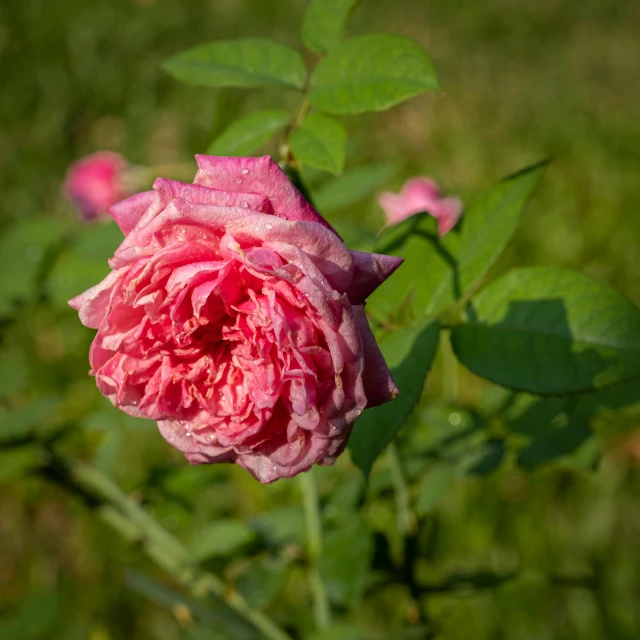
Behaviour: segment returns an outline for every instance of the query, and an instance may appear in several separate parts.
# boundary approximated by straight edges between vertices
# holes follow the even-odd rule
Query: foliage
[[[640,627],[633,595],[638,583],[636,497],[638,489],[638,308],[609,281],[637,300],[636,224],[631,218],[637,169],[629,163],[639,130],[617,93],[632,82],[600,79],[596,100],[574,74],[576,64],[592,79],[592,49],[608,53],[597,63],[623,74],[612,43],[635,37],[623,3],[587,3],[582,23],[566,8],[549,11],[517,4],[380,8],[377,17],[365,2],[312,0],[302,16],[297,2],[248,2],[245,7],[184,2],[82,5],[69,1],[1,7],[0,48],[9,52],[0,136],[3,198],[0,294],[0,425],[4,578],[0,636],[14,638],[261,638],[251,612],[260,614],[294,638],[427,637],[632,638]],[[134,161],[166,163],[199,151],[240,156],[270,150],[303,175],[315,204],[353,248],[403,255],[405,264],[367,306],[402,395],[387,405],[366,411],[355,425],[349,449],[333,468],[316,470],[321,538],[311,544],[296,482],[260,487],[240,471],[222,467],[188,468],[163,444],[152,424],[122,415],[101,400],[85,371],[90,332],[80,328],[64,302],[108,273],[105,262],[122,237],[115,224],[79,225],[57,195],[65,162],[97,145],[124,144]],[[461,226],[441,240],[425,214],[385,231],[371,195],[437,163],[455,188],[471,190]],[[318,595],[314,574],[326,590],[331,626],[318,631],[311,602]],[[557,144],[570,148],[545,169],[536,164],[491,186],[500,176],[547,154]],[[423,46],[409,37],[377,33],[386,29],[412,34],[433,53],[447,97],[433,92],[439,84]],[[296,51],[296,20],[308,54]],[[353,118],[344,116],[397,106],[396,110]],[[392,441],[401,467],[384,450]],[[172,78],[156,71],[165,57]],[[562,64],[573,70],[561,85]],[[622,115],[610,118],[608,99]]]

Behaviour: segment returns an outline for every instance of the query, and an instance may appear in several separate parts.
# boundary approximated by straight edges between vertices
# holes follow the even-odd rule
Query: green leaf
[[[375,192],[393,176],[397,169],[393,164],[374,164],[362,165],[348,170],[339,178],[331,180],[312,190],[313,200],[320,212],[325,214],[349,207]]]
[[[283,110],[266,110],[255,112],[233,123],[220,134],[207,149],[207,154],[226,156],[246,156],[251,154],[270,140],[273,135],[287,124],[289,117],[287,112]]]
[[[455,301],[470,294],[479,284],[504,250],[515,232],[523,209],[541,174],[544,163],[539,163],[503,180],[494,188],[474,199],[463,215],[461,233],[452,232],[440,239],[437,234],[435,221],[427,213],[415,216],[381,232],[375,251],[381,253],[388,253],[405,257],[404,267],[394,275],[394,292],[380,288],[369,299],[369,307],[376,317],[388,316],[400,303],[411,296],[411,308],[415,317],[439,313]]]
[[[415,41],[401,36],[385,34],[373,34],[353,38],[339,45],[325,58],[318,63],[311,78],[309,98],[314,108],[334,114],[352,114],[384,110],[426,91],[438,89],[437,79],[430,60],[426,53]]]
[[[318,569],[330,600],[338,604],[350,606],[354,604],[359,600],[363,593],[367,576],[372,559],[374,547],[371,533],[362,517],[356,514],[344,519],[340,528],[329,532],[325,537],[321,554],[318,563]]]
[[[60,241],[65,231],[64,227],[57,221],[49,217],[44,216],[26,220],[16,223],[7,229],[3,230],[0,242],[0,316],[10,314],[16,302],[24,302],[30,300],[36,292],[36,286],[43,267],[48,249]]]
[[[521,467],[530,468],[549,462],[572,453],[593,435],[587,420],[583,418],[571,418],[566,425],[553,426],[553,424],[540,424],[540,430],[529,445],[520,450],[516,461]]]
[[[400,392],[398,397],[382,406],[366,410],[356,422],[348,445],[354,462],[368,476],[375,461],[392,439],[396,432],[413,411],[421,396],[425,381],[437,348],[440,327],[438,321],[430,321],[425,325],[404,328],[392,334],[380,343],[380,347]]]
[[[114,222],[84,227],[79,233],[74,244],[63,252],[53,266],[46,284],[46,289],[54,304],[61,308],[67,308],[67,301],[73,297],[93,286],[107,276],[110,270],[107,262],[123,240],[123,233]]]
[[[248,545],[255,540],[256,534],[254,530],[242,521],[229,519],[221,519],[213,523],[197,534],[188,547],[189,556],[193,559],[198,561],[213,557],[230,555]]]
[[[305,46],[312,51],[322,54],[328,53],[344,38],[348,19],[359,0],[311,0],[304,15],[302,27],[302,40]]]
[[[340,174],[344,167],[347,136],[344,126],[333,118],[317,113],[313,113],[307,116],[301,125],[291,133],[289,141],[292,153],[302,163],[315,168],[328,171],[334,174]]]
[[[622,294],[608,285],[577,272],[543,267],[514,270],[485,289],[469,307],[465,324],[455,327],[452,332],[452,345],[459,360],[476,374],[510,388],[528,391],[541,395],[560,395],[590,391],[640,376],[640,311]]]
[[[303,60],[300,54],[287,46],[266,39],[256,38],[219,41],[189,49],[165,61],[163,68],[176,79],[189,84],[212,87],[253,87],[276,86],[303,89],[306,79],[306,72]]]

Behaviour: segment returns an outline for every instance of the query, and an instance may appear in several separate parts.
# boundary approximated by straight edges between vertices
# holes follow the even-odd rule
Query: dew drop
[[[210,442],[214,440],[214,436],[213,434],[209,434],[206,439]]]
[[[241,207],[246,209],[249,206],[247,202],[246,201],[242,201],[240,204]]]
[[[355,415],[358,416],[360,416],[362,412],[360,409],[356,409],[355,411]]]
[[[247,168],[245,168],[241,170],[241,173],[246,175],[247,173],[248,175],[249,171]]]
[[[182,194],[185,196],[187,196],[191,193],[190,192],[189,188],[185,188],[182,190]]]
[[[240,177],[236,177],[238,178],[234,178],[236,179],[234,180],[236,184],[240,184],[242,183],[242,179]]]
[[[272,225],[270,224],[266,224],[265,226],[267,230],[271,230],[272,229]]]
[[[187,431],[185,435],[187,436],[185,437],[190,437],[192,436],[191,432]]]
[[[181,235],[182,234],[186,234],[186,229],[182,228],[180,230]]]

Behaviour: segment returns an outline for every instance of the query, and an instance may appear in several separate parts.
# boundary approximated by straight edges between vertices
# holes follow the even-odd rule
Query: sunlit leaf
[[[292,153],[302,163],[315,168],[328,171],[335,174],[340,174],[344,166],[347,136],[344,126],[334,119],[319,113],[314,113],[307,116],[299,127],[292,132],[289,141]]]
[[[405,37],[387,34],[372,34],[353,38],[339,45],[325,58],[318,63],[311,78],[309,98],[314,108],[334,114],[351,114],[384,110],[421,93],[438,88],[437,79],[430,60],[425,51],[414,41]]]
[[[255,112],[234,122],[215,139],[207,149],[207,153],[211,155],[230,156],[245,156],[250,155],[270,140],[275,133],[286,125],[289,117],[287,112],[283,110],[265,110]]]
[[[327,53],[341,41],[345,34],[348,18],[359,0],[310,0],[304,15],[302,27],[302,39],[305,46],[312,51],[323,54]]]
[[[219,41],[189,49],[167,60],[163,65],[165,70],[175,78],[189,84],[213,87],[246,87],[277,86],[301,89],[305,86],[306,72],[303,60],[299,53],[285,45],[263,38],[249,38],[235,40]]]

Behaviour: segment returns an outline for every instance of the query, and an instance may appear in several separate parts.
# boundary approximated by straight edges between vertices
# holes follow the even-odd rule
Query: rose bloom
[[[378,202],[385,214],[387,225],[394,225],[417,213],[426,212],[435,218],[438,223],[438,234],[442,237],[456,225],[460,218],[463,208],[462,201],[456,197],[442,197],[439,185],[430,178],[422,177],[416,177],[407,181],[399,194],[386,191],[379,195]]]
[[[92,220],[107,213],[107,209],[131,193],[125,188],[125,173],[128,166],[126,161],[117,153],[108,151],[101,151],[83,158],[72,164],[68,171],[64,186],[64,192],[86,220]]]
[[[307,470],[314,464],[331,465],[346,446],[352,425],[364,409],[391,400],[398,392],[369,327],[363,308],[365,300],[400,264],[399,258],[349,250],[331,227],[301,195],[271,158],[196,156],[199,168],[193,185],[158,178],[152,191],[138,194],[110,208],[110,212],[126,236],[110,262],[112,270],[105,280],[69,302],[86,326],[99,330],[90,350],[91,371],[101,392],[127,414],[156,420],[164,439],[184,453],[191,463],[236,462],[265,484]]]

